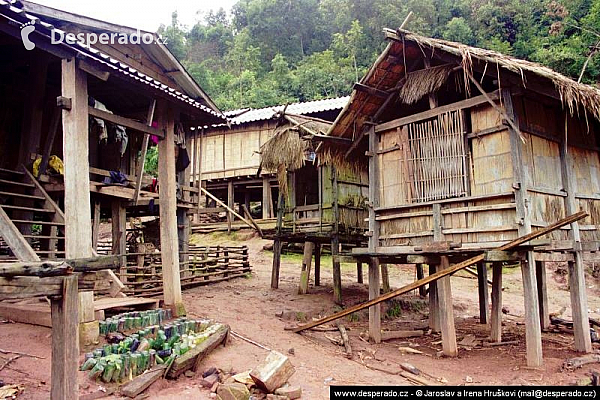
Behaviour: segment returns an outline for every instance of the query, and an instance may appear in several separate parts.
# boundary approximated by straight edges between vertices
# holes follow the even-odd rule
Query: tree
[[[166,39],[167,43],[166,44],[167,48],[172,52],[175,57],[181,60],[185,58],[187,53],[186,46],[186,37],[184,29],[179,23],[177,11],[174,11],[171,16],[171,25],[167,27],[168,26],[161,25],[158,30],[159,35]]]
[[[458,42],[470,45],[473,45],[475,41],[473,36],[473,32],[463,17],[454,17],[449,21],[447,22],[445,26],[442,34],[443,38],[449,40]]]

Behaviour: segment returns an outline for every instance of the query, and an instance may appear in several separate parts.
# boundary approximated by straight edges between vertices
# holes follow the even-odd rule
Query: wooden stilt
[[[341,276],[341,269],[339,255],[339,237],[335,234],[331,242],[331,249],[333,269],[333,284],[334,302],[339,305],[343,305],[342,297]]]
[[[549,310],[548,305],[548,299],[546,281],[546,277],[545,262],[537,261],[535,262],[536,272],[536,277],[538,294],[539,312],[541,327],[542,330],[545,331],[549,328],[550,324]]]
[[[424,278],[424,275],[423,264],[416,264],[416,270],[417,280],[419,280]],[[426,287],[424,286],[420,287],[419,286],[418,292],[419,290],[419,296],[421,297],[425,297],[426,293]]]
[[[315,277],[314,278],[315,282],[315,286],[320,286],[320,270],[321,250],[321,245],[317,243],[316,242],[314,251],[315,263],[315,274],[314,272]]]
[[[273,262],[271,280],[271,288],[276,289],[278,288],[280,268],[281,253],[282,243],[280,239],[275,239],[273,245]]]
[[[127,282],[126,247],[126,209],[122,205],[120,200],[113,200],[111,204],[112,218],[112,238],[113,236],[112,254],[119,255],[120,257],[120,262],[119,279],[123,282]]]
[[[78,399],[78,384],[77,380],[79,353],[78,304],[78,277],[73,274],[64,278],[63,283],[63,295],[58,298],[51,298],[52,342],[51,389],[51,400],[63,400]]]
[[[165,104],[161,103],[159,107],[160,121],[159,126],[165,130],[165,138],[159,142],[159,162],[158,175],[161,188],[159,192],[160,232],[160,239],[162,259],[164,301],[167,306],[172,307],[176,315],[182,315],[185,311],[182,301],[178,248],[178,233],[177,220],[175,154],[174,133],[175,119],[173,110],[167,109]]]
[[[363,283],[363,277],[362,262],[357,262],[357,283]]]
[[[487,271],[486,264],[480,261],[477,265],[478,287],[479,300],[479,304],[480,324],[488,324],[489,302],[489,298],[487,285]]]
[[[429,283],[429,328],[434,332],[440,332],[440,326],[439,307],[438,300],[437,281],[432,281],[434,282]],[[437,266],[433,264],[430,264],[428,270],[429,268],[429,275],[436,274]]]
[[[446,276],[438,280],[437,284],[440,324],[442,335],[442,342],[443,354],[450,357],[454,357],[458,355],[458,349],[456,339],[456,335],[454,323],[453,306],[451,288],[450,276]],[[448,256],[440,256],[440,266],[441,270],[448,268],[449,266]]]
[[[521,263],[522,279],[523,283],[526,333],[526,353],[527,365],[531,367],[537,367],[542,365],[543,361],[542,354],[541,331],[538,303],[537,290],[537,285],[535,277],[535,261],[533,252],[527,252],[527,260]]]
[[[300,294],[304,294],[308,293],[308,289],[310,278],[310,273],[311,269],[312,259],[314,248],[314,243],[310,242],[304,242],[304,255],[302,263],[302,267],[300,277],[300,283],[298,293]]]
[[[502,263],[492,263],[493,274],[492,283],[492,308],[490,320],[491,330],[491,341],[499,343],[501,342],[502,326]]]
[[[581,252],[575,252],[575,261],[568,262],[569,274],[569,283],[573,320],[575,343],[575,351],[584,352],[588,353],[592,351],[589,324],[586,289],[582,256]]]
[[[179,262],[186,262],[189,258],[189,247],[190,225],[190,219],[186,208],[178,208],[177,211],[178,236],[179,252]],[[189,270],[183,273],[183,277],[190,277],[190,272]]]
[[[380,304],[376,304],[376,305],[369,307],[369,337],[376,343],[381,343],[381,325]],[[380,280],[379,273],[380,271],[378,258],[373,258],[369,266],[369,299],[371,300],[380,296]]]
[[[269,198],[271,194],[270,185],[269,179],[266,177],[263,178],[262,193],[262,218],[265,219],[269,218],[271,213],[270,207],[270,203]]]
[[[387,293],[391,291],[389,280],[389,277],[387,264],[381,264],[380,266],[381,270],[382,284],[383,293]]]
[[[234,190],[233,181],[229,181],[228,184],[228,199],[227,204],[230,209],[234,209]],[[233,216],[231,212],[228,212],[227,215],[228,233],[231,233],[232,224],[233,220]]]
[[[95,252],[96,251],[97,251],[99,231],[100,224],[101,210],[101,205],[100,201],[95,200],[94,203],[93,225],[92,228],[92,246]]]
[[[65,171],[64,177],[65,229],[65,244],[66,258],[84,258],[92,256],[92,236],[90,220],[91,211],[89,174],[88,113],[87,74],[77,67],[75,58],[62,60],[62,96],[71,99],[71,110],[62,110],[63,136],[63,159]]]

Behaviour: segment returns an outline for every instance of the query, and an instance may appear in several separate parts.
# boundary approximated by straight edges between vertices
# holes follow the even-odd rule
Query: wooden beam
[[[535,274],[535,260],[532,252],[530,250],[526,261],[521,262],[521,267],[524,297],[525,320],[526,330],[526,355],[527,365],[531,367],[540,367],[543,363],[541,333],[541,326],[539,316],[539,311],[537,285]]]
[[[149,134],[146,133],[143,138],[142,142],[141,149],[140,159],[138,163],[138,167],[136,173],[136,177],[135,190],[133,198],[134,205],[137,205],[139,200],[139,196],[141,189],[145,164],[145,160],[147,152],[149,141]],[[156,100],[153,100],[149,107],[146,120],[146,125],[150,127],[152,126],[156,105]]]
[[[159,129],[153,128],[143,123],[136,121],[132,119],[120,116],[89,106],[88,105],[87,110],[89,115],[94,117],[99,118],[117,125],[120,125],[129,129],[143,133],[154,135],[162,139],[165,138],[165,134]]]
[[[62,110],[63,136],[63,158],[65,170],[64,178],[65,228],[65,242],[66,258],[80,258],[92,256],[92,236],[90,220],[91,210],[90,201],[88,127],[88,107],[87,74],[77,67],[75,59],[62,59],[62,95],[72,99],[72,110]]]
[[[176,315],[180,315],[184,310],[182,299],[180,276],[177,216],[175,153],[175,121],[173,109],[167,108],[167,103],[162,102],[159,106],[160,121],[159,125],[166,130],[165,138],[159,142],[159,160],[158,177],[161,184],[161,189],[159,193],[160,203],[159,211],[160,215],[160,239],[162,257],[164,302],[168,306],[173,308]]]
[[[56,400],[79,399],[77,378],[78,372],[79,349],[78,308],[78,281],[76,275],[63,278],[62,297],[51,297],[52,338],[51,399]]]
[[[4,277],[25,276],[32,276],[43,277],[69,275],[73,272],[73,268],[65,262],[58,262],[41,261],[37,262],[20,262],[4,263],[0,264],[0,276]]]
[[[270,190],[270,183],[268,178],[267,177],[263,177],[262,194],[262,218],[265,219],[269,218],[270,213],[269,202],[269,197],[271,193]]]
[[[442,341],[442,350],[444,355],[450,357],[456,357],[458,354],[458,349],[456,341],[456,335],[454,321],[453,307],[450,276],[445,276],[437,281],[437,287],[438,301],[440,313],[440,322]],[[447,256],[442,256],[441,259],[440,267],[442,271],[448,269],[450,265]]]
[[[547,290],[546,275],[545,262],[541,262],[536,259],[535,265],[536,271],[536,277],[538,294],[539,312],[541,328],[544,331],[548,330],[550,323],[549,308]]]
[[[488,101],[485,96],[481,95],[432,109],[419,113],[380,124],[374,127],[376,132],[380,132],[392,129],[415,122],[426,119],[431,118],[449,111],[452,111],[469,108],[485,103]],[[493,100],[497,100],[499,97],[499,91],[495,91],[488,94],[488,97]]]
[[[501,343],[502,329],[502,263],[492,263],[493,276],[492,281],[492,292],[491,299],[492,307],[490,319],[491,331],[491,341],[497,343]]]
[[[200,187],[201,192],[203,193],[212,199],[218,204],[219,204],[223,207],[230,213],[236,216],[237,217],[249,226],[250,228],[255,229],[255,227],[243,217],[238,213],[226,204],[213,195],[203,187]]]
[[[22,261],[39,261],[41,260],[6,213],[0,205],[0,234],[15,256]]]
[[[452,274],[460,270],[484,260],[484,255],[480,254],[452,266],[443,270],[438,271],[421,280],[409,284],[403,287],[386,294],[370,300],[364,303],[350,307],[340,312],[299,327],[293,330],[296,333],[337,319],[369,307],[372,307],[397,296],[414,290],[421,286],[436,281],[441,278]],[[558,221],[544,228],[513,240],[497,248],[499,250],[508,250],[518,246],[538,237],[543,236],[561,227],[590,215],[585,212],[581,211]]]
[[[300,277],[300,283],[298,293],[301,294],[307,294],[310,278],[310,273],[311,269],[313,252],[315,246],[313,242],[308,242],[308,241],[304,243],[304,254],[302,262]]]
[[[485,262],[481,262],[477,264],[477,273],[479,302],[479,306],[480,324],[487,324],[489,319],[488,314],[489,301],[487,277],[487,266]]]
[[[368,275],[369,281],[369,298],[371,302],[379,298],[380,292],[380,279],[379,274],[380,270],[378,258],[372,258],[369,264],[369,271]],[[369,307],[369,337],[376,343],[381,343],[381,315],[380,304],[378,303]]]
[[[363,284],[363,273],[362,262],[358,261],[357,264],[357,283]]]
[[[357,82],[353,85],[353,90],[361,91],[370,95],[373,96],[386,99],[389,95],[389,93],[385,91]]]

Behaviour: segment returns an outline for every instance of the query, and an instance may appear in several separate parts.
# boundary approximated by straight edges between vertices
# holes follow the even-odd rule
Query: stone
[[[240,383],[228,383],[226,384],[220,384],[217,389],[217,399],[222,400],[249,400],[250,394],[246,386]]]
[[[286,396],[276,395],[272,394],[268,394],[266,398],[268,400],[291,400]]]
[[[299,399],[300,398],[302,394],[302,390],[300,387],[294,386],[283,386],[283,387],[276,389],[274,393],[281,396],[286,396],[291,400]]]
[[[258,387],[268,393],[272,393],[276,389],[284,385],[287,381],[295,372],[295,368],[286,356],[276,351],[271,351],[264,362],[259,366],[251,370],[250,376]]]
[[[288,353],[291,355],[295,355],[295,350],[294,348],[290,348],[289,350],[288,348]]]
[[[211,367],[209,368],[203,372],[202,376],[205,377],[215,374],[218,372],[217,368],[213,367]]]
[[[200,383],[203,387],[208,388],[212,388],[213,385],[219,381],[219,377],[218,374],[214,374],[212,375],[211,375],[201,379]]]
[[[99,321],[93,321],[91,322],[83,322],[79,324],[79,342],[81,347],[97,344],[99,343]]]

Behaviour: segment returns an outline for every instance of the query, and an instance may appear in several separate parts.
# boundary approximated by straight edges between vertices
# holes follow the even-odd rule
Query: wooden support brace
[[[498,263],[493,263],[492,266],[493,274],[492,283],[492,307],[490,320],[491,330],[491,342],[501,343],[502,323],[502,264]]]

